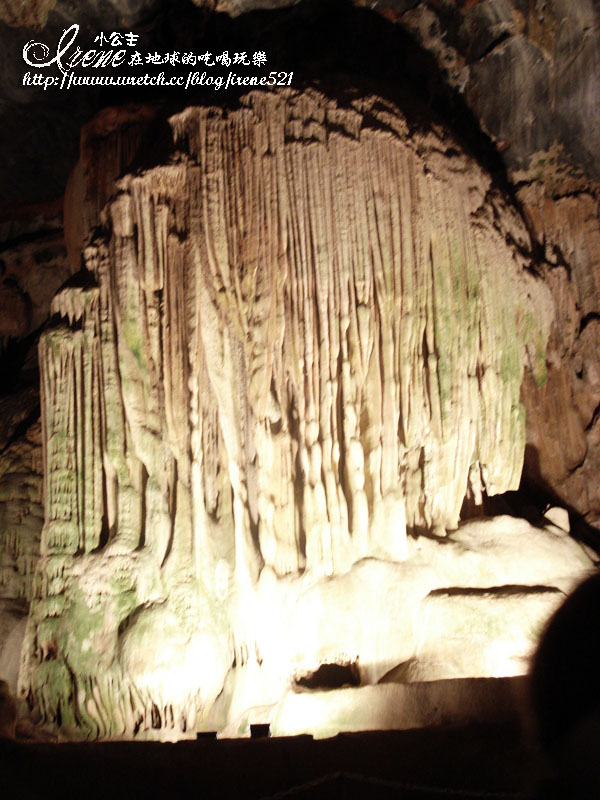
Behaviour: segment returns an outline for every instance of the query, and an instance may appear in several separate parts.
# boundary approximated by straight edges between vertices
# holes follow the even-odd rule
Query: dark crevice
[[[426,317],[424,332],[423,333],[422,345],[423,351],[423,366],[424,372],[426,393],[431,405],[431,376],[429,366],[429,356],[430,358],[429,348],[427,342],[427,327],[428,321]]]
[[[339,463],[338,465],[340,485],[345,499],[348,515],[348,530],[352,532],[353,526],[353,512],[352,493],[348,484],[346,472],[346,438],[344,434],[344,411],[343,382],[341,378],[343,366],[343,355],[341,346],[338,354],[337,373],[339,377],[337,385],[338,387],[335,411],[337,419],[339,450]],[[325,476],[323,476],[323,484],[326,485]]]
[[[600,312],[590,312],[583,316],[581,320],[579,331],[579,335],[581,335],[585,329],[591,322],[596,321],[600,321]]]
[[[169,506],[170,528],[169,539],[163,560],[162,559],[161,568],[165,565],[172,550],[175,536],[175,532],[177,509],[177,495],[178,473],[177,461],[173,458],[172,477],[172,481],[169,490],[169,499],[168,497]]]
[[[515,181],[513,184],[514,191],[517,192],[522,189],[528,187],[535,185],[539,183],[539,178],[523,178],[525,179]]]
[[[431,274],[431,305],[434,310],[434,319],[430,322],[433,326],[433,345],[436,362],[438,366],[436,370],[437,386],[440,410],[440,422],[441,430],[444,431],[444,423],[445,413],[444,408],[442,386],[440,382],[440,372],[439,365],[442,359],[438,347],[436,332],[435,307],[436,309],[436,286],[434,260],[432,243],[430,239],[429,246],[429,266]],[[432,388],[429,381],[428,382],[430,407],[433,408],[432,395]],[[422,476],[424,476],[423,470],[421,469]],[[430,372],[427,368],[425,372]]]
[[[452,540],[450,536],[441,536],[434,533],[433,532],[430,527],[418,525],[413,526],[407,526],[407,533],[412,539],[416,540],[420,538],[428,539],[435,542],[442,547],[452,545]]]
[[[409,683],[411,671],[418,664],[418,660],[414,657],[396,665],[383,675],[377,682],[378,684],[397,683]]]
[[[140,467],[142,473],[141,477],[140,498],[140,533],[137,550],[141,550],[145,546],[146,540],[146,515],[147,511],[146,504],[146,492],[149,474],[143,462]]]
[[[294,684],[294,689],[325,690],[338,689],[347,686],[355,687],[360,685],[360,679],[357,662],[340,664],[336,663],[326,663],[321,665],[315,670],[295,679]]]
[[[577,188],[569,190],[559,191],[557,190],[553,191],[551,196],[553,201],[557,201],[568,198],[577,198],[583,196],[594,198],[594,194],[586,187],[584,188]],[[515,181],[512,185],[516,193],[523,188],[534,186],[544,182],[538,177],[530,177]]]
[[[588,431],[592,430],[595,426],[600,416],[600,404],[598,404],[594,410],[591,420],[587,426],[586,426],[585,430]],[[571,471],[574,471],[581,466],[581,465],[585,460],[585,455],[581,462]]]
[[[494,51],[512,37],[510,31],[506,30],[498,36],[495,40],[490,43],[480,55],[475,59],[473,63],[477,61],[482,61]]]
[[[296,452],[294,462],[294,499],[297,510],[298,509],[297,519],[299,526],[297,546],[300,556],[306,559],[306,532],[302,524],[304,517],[304,485],[305,477],[302,471],[300,448],[299,419],[296,407],[296,400],[295,395],[291,394],[289,406],[287,412],[287,418],[290,437],[292,441],[296,443]]]
[[[94,274],[86,267],[82,265],[81,269],[72,275],[61,285],[57,291],[57,294],[66,289],[81,288],[81,289],[98,288],[99,285]]]
[[[0,254],[28,244],[34,244],[39,241],[43,242],[48,246],[50,237],[55,237],[59,244],[63,238],[63,231],[62,227],[44,227],[31,232],[27,232],[1,242],[0,245]],[[35,262],[40,264],[39,256],[34,254]]]
[[[540,265],[545,264],[545,254],[543,245],[538,241],[528,220],[527,216],[524,212],[522,203],[518,200],[514,187],[505,187],[504,192],[506,199],[510,198],[519,212],[520,217],[527,231],[529,241],[524,243],[519,242],[508,232],[504,230],[500,219],[500,215],[495,201],[498,196],[496,187],[492,186],[488,189],[480,206],[471,217],[475,217],[486,208],[491,210],[493,217],[493,225],[499,235],[503,237],[508,247],[516,250],[525,260],[525,270],[536,277],[541,277]]]
[[[67,317],[55,312],[48,320],[45,326],[45,330],[50,330],[67,329],[72,332],[83,330],[83,318],[75,319],[71,321]]]
[[[544,525],[543,512],[549,506],[559,506],[567,510],[569,517],[570,536],[578,541],[591,548],[595,553],[600,554],[600,530],[588,522],[584,516],[574,509],[571,505],[558,495],[542,476],[539,467],[539,457],[535,448],[531,445],[526,445],[524,466],[520,486],[518,492],[506,494],[519,496],[527,499],[530,509],[535,509],[539,515],[538,527]]]
[[[37,366],[37,347],[40,336],[45,326],[41,326],[26,336],[20,339],[10,338],[4,347],[0,347],[0,374],[2,378],[0,385],[0,397],[13,394],[17,389],[35,382],[39,390],[39,380]]]
[[[496,597],[505,597],[551,593],[563,594],[560,589],[552,586],[540,585],[535,586],[527,585],[503,585],[505,586],[481,587],[446,587],[432,590],[427,597],[448,597],[457,596],[466,597],[470,596],[475,597],[479,597],[493,595]]]
[[[93,552],[101,551],[109,543],[110,534],[107,511],[108,505],[107,478],[105,470],[103,468],[102,475],[102,510],[103,508],[101,527],[97,546]]]
[[[16,442],[25,436],[30,427],[40,419],[41,408],[39,402],[38,402],[25,418],[18,423],[13,432],[0,450],[0,455],[2,454]]]
[[[553,269],[558,268],[563,268],[566,270],[569,280],[572,276],[572,269],[570,264],[565,257],[562,250],[558,244],[552,244],[552,252],[555,260],[548,265]]]
[[[570,190],[558,191],[553,192],[552,197],[553,201],[558,201],[563,199],[580,197],[584,195],[593,198],[594,194],[587,188],[578,188]]]

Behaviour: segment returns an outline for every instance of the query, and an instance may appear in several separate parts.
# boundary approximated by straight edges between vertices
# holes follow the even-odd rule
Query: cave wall
[[[37,360],[37,346],[40,330],[48,318],[50,303],[55,292],[71,273],[66,253],[61,219],[55,204],[37,208],[22,216],[16,214],[10,219],[0,217],[0,227],[3,243],[0,253],[0,350],[3,364],[3,377],[0,393],[0,471],[1,479],[0,524],[0,598],[29,601],[32,596],[32,580],[39,553],[40,537],[44,514],[42,491],[42,435],[39,417],[39,378]]]
[[[2,361],[2,379],[0,383],[0,673],[12,693],[16,694],[20,661],[20,653],[30,601],[34,595],[34,577],[40,554],[41,533],[44,519],[42,438],[37,347],[40,330],[47,320],[51,298],[70,273],[57,203],[30,208],[26,214],[0,215],[0,357]]]
[[[557,310],[555,328],[548,350],[548,380],[544,387],[536,387],[526,378],[521,395],[528,412],[527,434],[528,448],[525,471],[532,482],[558,498],[597,527],[600,501],[595,477],[600,457],[599,449],[598,406],[600,402],[598,309],[600,301],[598,256],[600,243],[600,231],[597,196],[589,190],[553,196],[540,183],[524,186],[519,193],[535,239],[545,249],[547,261],[546,280],[552,292]]]
[[[0,329],[5,385],[1,402],[0,594],[11,619],[34,599],[23,688],[45,717],[98,736],[166,723],[189,731],[204,715],[234,658],[245,664],[256,645],[249,596],[233,597],[235,582],[306,573],[338,575],[364,555],[381,557],[398,566],[412,560],[407,528],[443,532],[456,526],[463,498],[480,510],[482,496],[518,487],[523,455],[525,480],[595,525],[600,509],[596,478],[599,455],[598,297],[597,83],[597,6],[593,3],[472,2],[380,2],[375,11],[397,27],[411,31],[437,62],[441,75],[430,74],[428,102],[436,105],[440,80],[456,89],[494,144],[516,195],[515,206],[439,127],[424,136],[386,103],[338,108],[309,94],[291,110],[283,101],[269,126],[249,101],[237,112],[214,109],[203,124],[215,141],[206,142],[196,130],[195,111],[175,119],[175,163],[128,175],[158,107],[137,103],[106,110],[82,131],[79,162],[66,187],[64,219],[67,261],[57,211],[13,207],[61,192],[79,137],[79,126],[99,101],[85,97],[77,116],[32,97],[15,80],[11,58],[34,32],[21,25],[43,26],[50,37],[75,19],[62,2],[32,5],[27,17],[11,6],[3,22],[2,121],[4,209],[0,209]],[[35,419],[39,399],[34,350],[54,292],[85,261],[90,272],[59,293],[41,346],[45,428]],[[220,191],[230,178],[253,190],[210,203],[198,175],[204,169]],[[129,4],[124,24],[151,31],[160,2]],[[162,697],[161,669],[180,656],[182,692],[169,704]],[[321,38],[345,18],[341,4],[332,14],[299,10],[302,26],[314,13]],[[217,666],[204,672],[202,693],[187,673],[207,649]],[[88,31],[102,26],[94,3],[80,3],[77,17]],[[106,650],[100,686],[91,679],[95,647]],[[167,629],[171,656],[150,644],[157,629]],[[258,5],[223,1],[215,9],[234,15]],[[303,188],[293,209],[280,202],[297,180]],[[42,460],[46,466],[47,523],[42,536]],[[300,671],[319,667],[318,644],[312,661],[295,657]],[[209,332],[190,310],[201,297]],[[338,660],[357,648],[352,643],[326,655]],[[225,233],[243,220],[243,243]],[[297,289],[307,275],[318,300]],[[121,10],[111,6],[105,24],[119,24]],[[220,375],[215,363],[224,352],[231,367]],[[102,228],[83,257],[87,237],[100,222]],[[82,623],[73,634],[65,621],[70,613]],[[196,37],[205,32],[208,16],[197,17]],[[227,331],[205,351],[213,328]],[[208,623],[200,632],[193,626],[200,609]],[[397,664],[399,649],[383,657],[380,663]],[[149,663],[136,662],[137,650],[151,652]],[[173,709],[187,704],[188,711],[175,722]],[[314,368],[305,382],[299,376],[307,363]],[[489,272],[489,264],[502,262],[504,273]],[[244,264],[243,281],[234,279],[239,262]],[[43,558],[34,581],[40,538]],[[54,157],[40,156],[40,139]],[[281,344],[291,330],[294,349]],[[450,104],[446,116],[465,114]],[[348,310],[338,321],[332,307]],[[168,594],[172,605],[156,610]],[[334,214],[324,213],[334,195]]]
[[[600,171],[598,160],[600,127],[598,89],[600,73],[599,8],[592,0],[574,4],[558,0],[541,3],[530,0],[485,0],[473,2],[421,2],[386,0],[377,6],[379,14],[412,31],[425,49],[433,55],[447,83],[458,89],[481,126],[497,147],[522,208],[534,243],[547,266],[545,276],[557,307],[556,328],[548,356],[548,381],[539,388],[526,377],[521,398],[527,410],[527,453],[524,474],[527,484],[564,504],[594,526],[598,524],[598,500],[595,476],[598,463],[598,379],[597,316],[600,309],[598,250],[600,232],[598,182]]]

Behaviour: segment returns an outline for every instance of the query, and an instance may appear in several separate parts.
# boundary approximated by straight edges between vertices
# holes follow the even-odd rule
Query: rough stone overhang
[[[600,83],[599,4],[594,0],[575,3],[559,0],[541,4],[523,0],[378,0],[338,0],[295,2],[288,0],[115,0],[85,0],[75,6],[65,0],[43,0],[25,4],[11,0],[0,11],[0,182],[3,188],[1,208],[59,198],[77,155],[80,126],[102,106],[131,99],[131,95],[86,88],[65,93],[24,86],[22,48],[29,40],[44,41],[53,53],[64,29],[79,23],[81,43],[88,40],[90,48],[99,31],[117,30],[138,32],[147,50],[180,50],[188,47],[214,49],[219,42],[227,49],[251,49],[253,42],[268,51],[270,64],[295,72],[295,81],[321,77],[340,69],[362,75],[386,72],[390,84],[420,83],[424,102],[439,108],[440,103],[464,124],[465,106],[500,153],[502,161],[516,182],[546,175],[560,194],[599,177],[600,134],[598,92]],[[365,50],[363,38],[368,32],[379,47]],[[148,91],[133,99],[150,100]]]

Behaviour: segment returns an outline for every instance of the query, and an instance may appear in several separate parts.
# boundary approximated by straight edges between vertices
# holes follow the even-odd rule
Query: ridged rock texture
[[[410,128],[400,109],[376,96],[358,98],[343,106],[313,90],[249,94],[234,108],[190,108],[170,119],[174,144],[169,162],[119,179],[84,259],[86,269],[53,299],[54,324],[42,336],[40,351],[46,515],[20,680],[20,693],[72,736],[188,735],[212,719],[227,693],[234,698],[218,724],[229,724],[241,708],[268,702],[238,677],[277,668],[288,686],[303,654],[288,662],[263,630],[270,615],[280,626],[285,602],[260,610],[261,598],[283,596],[286,585],[307,592],[305,625],[327,609],[327,597],[354,583],[407,579],[411,549],[406,530],[442,534],[457,527],[463,501],[518,488],[524,454],[526,421],[519,397],[525,367],[538,385],[545,381],[546,347],[553,315],[550,293],[528,262],[529,239],[524,223],[483,171],[442,127]],[[361,650],[343,630],[333,655],[314,638],[313,670],[326,658],[360,660]],[[380,645],[364,645],[375,668]]]
[[[66,185],[64,203],[64,218],[65,240],[70,263],[74,271],[80,270],[83,243],[90,230],[99,223],[100,213],[113,193],[115,179],[125,172],[135,157],[149,125],[157,111],[151,107],[131,104],[118,107],[109,107],[98,113],[90,122],[83,126],[80,138],[80,158]],[[112,135],[117,130],[120,135]]]
[[[552,292],[557,310],[556,327],[547,350],[548,378],[545,384],[538,386],[526,377],[522,389],[522,400],[527,409],[527,440],[526,469],[529,477],[539,485],[549,487],[554,494],[597,528],[600,517],[600,488],[596,479],[600,462],[600,232],[598,224],[598,197],[587,191],[569,191],[568,184],[557,185],[555,180],[553,197],[548,189],[536,183],[522,187],[519,193],[535,239],[545,249],[547,265],[545,279]]]
[[[41,327],[46,320],[53,295],[70,274],[62,233],[58,228],[59,223],[53,209],[36,215],[30,223],[16,221],[11,225],[0,221],[0,355],[2,361],[3,380],[0,389],[0,599],[27,600],[31,599],[33,574],[39,555],[40,537],[43,519],[42,490],[42,437],[39,416],[39,384],[37,372],[37,338]]]
[[[11,692],[16,693],[21,649],[29,605],[34,592],[34,576],[40,553],[40,542],[44,518],[43,493],[43,464],[37,348],[40,328],[47,319],[52,297],[69,274],[57,204],[28,208],[28,216],[16,214],[10,220],[0,217],[0,358],[2,378],[0,385],[0,678],[6,681]]]
[[[42,502],[42,462],[41,429],[39,422],[28,428],[26,435],[3,449],[0,460],[0,478],[1,482],[0,505],[0,598],[5,598],[30,601],[33,593],[33,578],[40,551],[40,538],[44,513]]]

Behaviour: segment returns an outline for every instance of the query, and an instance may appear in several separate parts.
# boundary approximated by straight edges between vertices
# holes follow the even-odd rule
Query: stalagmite
[[[547,290],[528,268],[526,227],[490,179],[444,129],[413,130],[395,105],[371,95],[342,105],[313,90],[250,93],[234,108],[192,107],[170,118],[174,148],[168,163],[119,179],[85,254],[85,272],[54,298],[55,321],[40,344],[45,465],[46,522],[21,675],[21,692],[73,736],[192,736],[229,697],[224,726],[252,706],[275,704],[298,669],[316,668],[323,659],[369,660],[360,676],[369,682],[401,660],[393,641],[371,639],[346,615],[329,647],[319,638],[319,625],[305,650],[297,650],[285,625],[306,607],[306,620],[329,615],[331,630],[365,587],[385,588],[404,580],[411,627],[420,602],[437,585],[425,565],[412,566],[408,532],[456,530],[464,497],[517,489],[523,462],[525,419],[518,397],[525,366],[541,382],[553,309]],[[370,589],[368,614],[381,613]],[[414,636],[400,648],[407,658]]]

